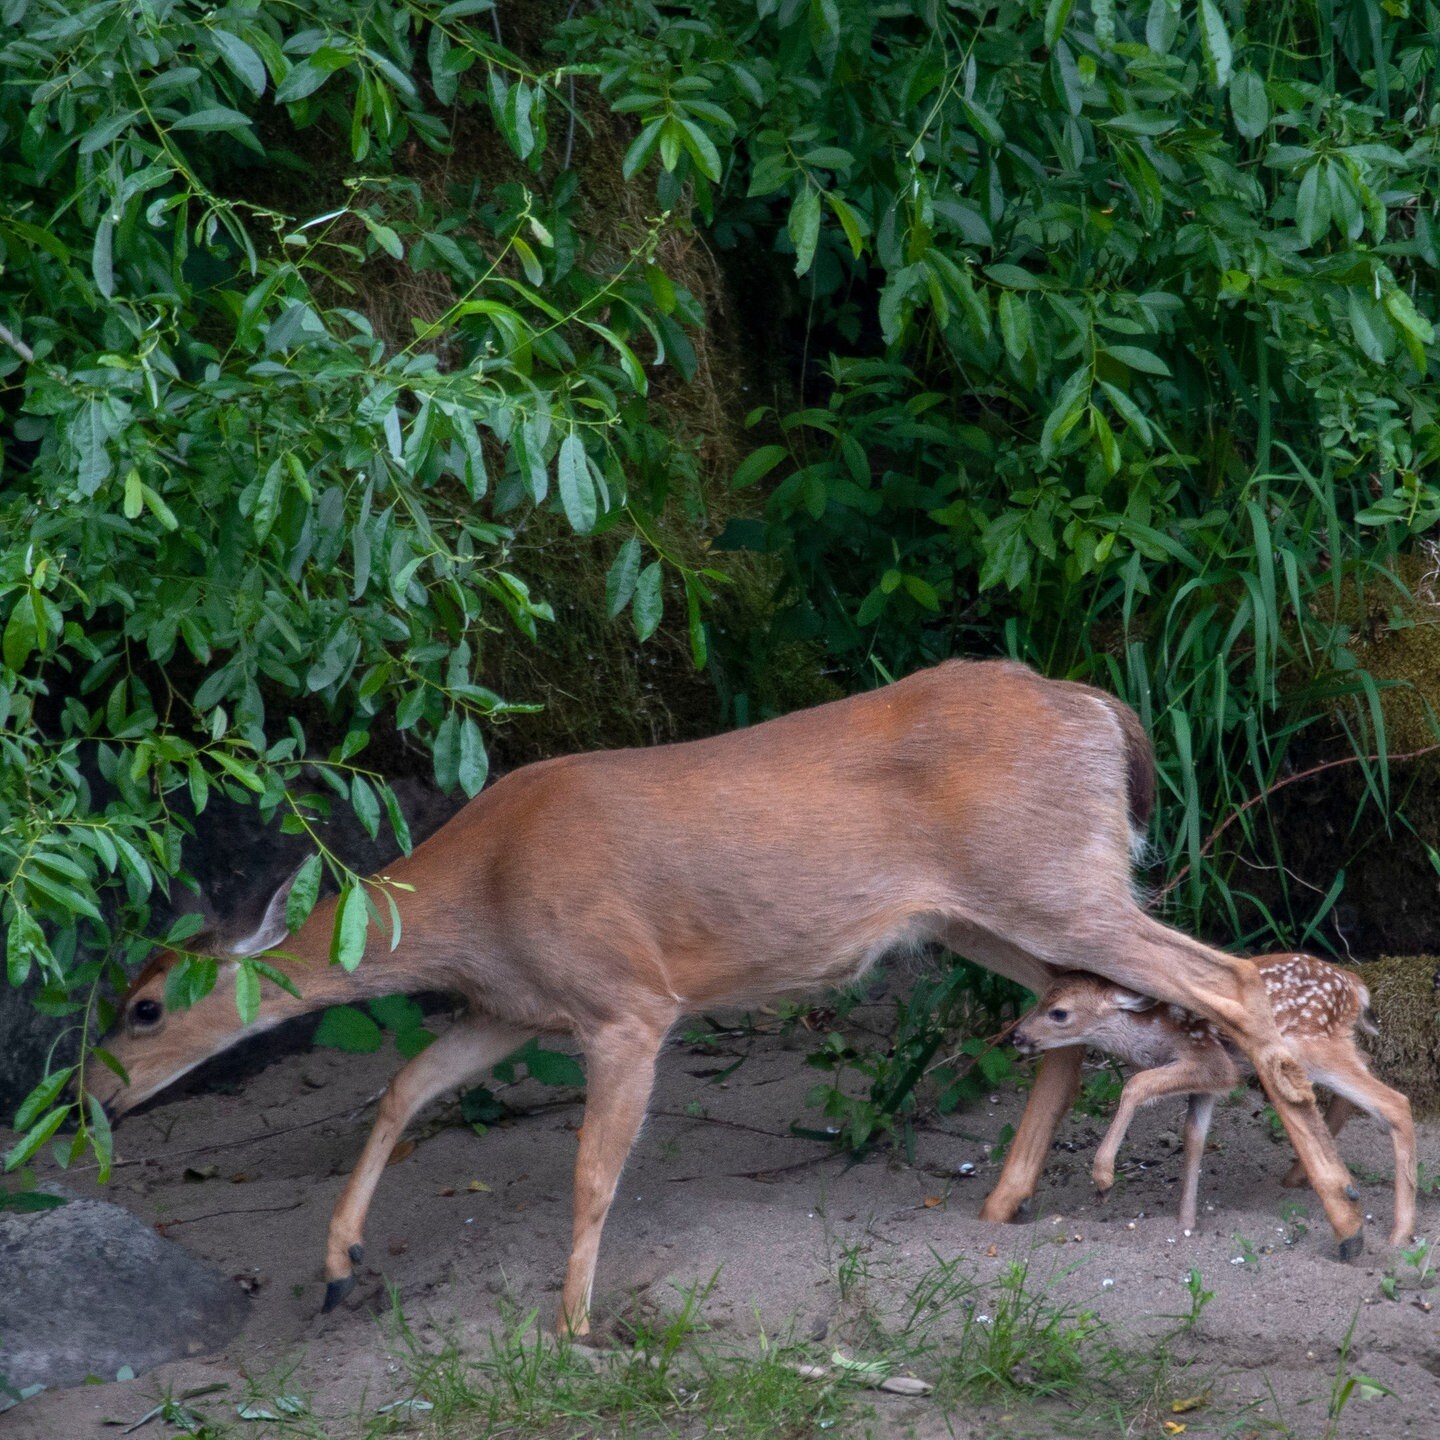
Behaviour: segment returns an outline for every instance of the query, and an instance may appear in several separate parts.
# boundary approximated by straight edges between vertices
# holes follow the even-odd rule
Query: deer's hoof
[[[348,1276],[329,1281],[327,1285],[321,1314],[327,1314],[333,1311],[346,1297],[353,1289],[356,1283],[354,1274]]]
[[[1105,1204],[1109,1199],[1113,1190],[1113,1182],[1108,1185],[1096,1185],[1095,1199],[1097,1204]]]
[[[1364,1234],[1363,1227],[1352,1235],[1340,1241],[1338,1249],[1339,1258],[1341,1262],[1348,1263],[1358,1259],[1363,1252],[1364,1246]]]
[[[348,1247],[348,1252],[349,1257],[353,1263],[358,1264],[362,1262],[364,1257],[364,1246],[360,1243],[355,1243]]]

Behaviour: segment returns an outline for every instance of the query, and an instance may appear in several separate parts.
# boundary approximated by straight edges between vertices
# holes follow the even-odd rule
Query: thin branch
[[[8,327],[0,322],[0,339],[19,355],[26,363],[33,363],[35,359],[33,350],[16,336]]]
[[[158,1226],[166,1230],[175,1226],[198,1221],[237,1215],[276,1213],[288,1212],[302,1207],[308,1201],[308,1196],[291,1203],[281,1205],[225,1209],[188,1216],[177,1217],[156,1222]]]
[[[1350,764],[1379,762],[1396,763],[1412,760],[1440,750],[1440,742],[1398,755],[1352,755],[1325,762],[1279,780],[1246,801],[1213,830],[1200,847],[1199,856],[1207,855],[1223,833],[1244,814],[1283,788],[1326,771]],[[1156,893],[1154,901],[1162,900],[1182,882],[1192,868],[1188,862],[1173,878]]]

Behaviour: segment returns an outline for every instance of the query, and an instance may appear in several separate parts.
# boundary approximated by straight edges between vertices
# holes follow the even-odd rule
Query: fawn
[[[536,1034],[572,1033],[586,1054],[589,1086],[574,1179],[574,1229],[559,1326],[585,1333],[601,1230],[646,1110],[661,1045],[682,1014],[849,983],[890,948],[932,939],[1038,991],[1076,963],[1220,1022],[1252,1060],[1300,1154],[1348,1260],[1364,1246],[1358,1196],[1318,1113],[1310,1084],[1282,1040],[1254,967],[1168,928],[1139,908],[1131,891],[1131,851],[1150,817],[1154,778],[1151,744],[1132,709],[1090,686],[1045,679],[1018,663],[952,661],[879,689],[698,742],[570,756],[525,766],[497,781],[380,879],[402,920],[392,939],[373,908],[367,958],[352,973],[329,961],[336,901],[326,900],[288,937],[284,889],[248,931],[192,940],[191,950],[231,960],[273,951],[298,995],[265,981],[254,1024],[243,1025],[224,983],[183,1010],[166,1005],[166,977],[181,957],[160,951],[132,983],[106,1048],[122,1071],[88,1067],[89,1093],[118,1116],[246,1034],[307,1010],[399,991],[450,990],[468,1001],[468,1015],[400,1070],[381,1102],[373,1131],[332,1215],[326,1251],[327,1309],[351,1288],[369,1204],[393,1146],[419,1108],[485,1070]],[[984,1219],[1012,1220],[1032,1194],[1080,1073],[1083,1046],[1047,1055]]]
[[[1103,1197],[1113,1185],[1116,1155],[1138,1107],[1166,1095],[1188,1094],[1179,1224],[1187,1231],[1195,1229],[1201,1158],[1216,1099],[1234,1087],[1240,1077],[1233,1047],[1211,1022],[1177,1006],[1164,1004],[1092,974],[1078,971],[1058,977],[1012,1035],[1013,1044],[1026,1053],[1084,1042],[1111,1053],[1136,1069],[1125,1085],[1117,1111],[1094,1160],[1093,1179]],[[1259,957],[1252,962],[1265,985],[1279,1030],[1311,1080],[1335,1092],[1327,1114],[1328,1129],[1336,1135],[1357,1107],[1379,1119],[1391,1133],[1395,1152],[1395,1212],[1391,1244],[1408,1243],[1414,1229],[1416,1181],[1415,1133],[1408,1099],[1373,1076],[1356,1041],[1356,1029],[1377,1033],[1367,1014],[1370,994],[1352,973],[1310,955],[1282,953]],[[1282,1183],[1291,1187],[1305,1183],[1304,1167],[1297,1161]]]

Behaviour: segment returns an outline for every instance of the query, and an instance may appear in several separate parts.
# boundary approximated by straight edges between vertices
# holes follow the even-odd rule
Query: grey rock
[[[0,1372],[17,1391],[37,1383],[51,1388],[80,1383],[90,1374],[108,1380],[127,1364],[137,1375],[163,1362],[213,1352],[237,1333],[248,1315],[248,1301],[240,1287],[139,1221],[122,1207],[104,1202],[75,1200],[63,1206],[31,1214],[0,1213]]]

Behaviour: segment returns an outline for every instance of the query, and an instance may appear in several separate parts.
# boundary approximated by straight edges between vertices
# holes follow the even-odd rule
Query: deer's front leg
[[[381,1099],[373,1129],[330,1219],[325,1269],[327,1285],[323,1311],[333,1310],[355,1285],[353,1267],[363,1259],[363,1226],[374,1191],[391,1153],[410,1120],[424,1106],[448,1089],[458,1088],[474,1076],[503,1059],[530,1038],[530,1034],[488,1021],[463,1019],[443,1034],[399,1071]]]
[[[557,1325],[558,1332],[581,1336],[589,1332],[589,1310],[600,1237],[624,1165],[643,1121],[653,1084],[656,1059],[673,1016],[654,1023],[635,1017],[613,1023],[586,1037],[587,1094],[574,1180],[573,1239]]]

